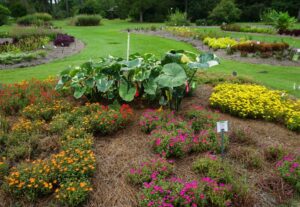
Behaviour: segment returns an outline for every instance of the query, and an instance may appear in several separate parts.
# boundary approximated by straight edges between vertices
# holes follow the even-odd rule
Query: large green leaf
[[[114,81],[112,80],[108,80],[108,78],[106,77],[102,77],[104,78],[101,78],[97,80],[96,81],[96,86],[98,90],[99,91],[104,93],[108,91],[111,87]]]
[[[158,87],[156,82],[154,80],[150,80],[148,81],[143,83],[144,88],[144,92],[150,95],[155,95],[156,93],[157,87]]]
[[[162,74],[158,76],[155,80],[161,87],[165,87],[172,88],[177,87],[182,85],[186,83],[187,78],[186,74],[184,70],[179,64],[175,63],[172,63],[164,65],[162,72]]]
[[[87,89],[88,88],[84,87],[77,86],[76,88],[75,86],[74,96],[77,100],[78,99],[82,97],[86,91]]]
[[[122,79],[120,82],[119,93],[120,97],[125,101],[129,102],[133,100],[136,93],[136,88],[133,84],[126,81],[127,80]]]

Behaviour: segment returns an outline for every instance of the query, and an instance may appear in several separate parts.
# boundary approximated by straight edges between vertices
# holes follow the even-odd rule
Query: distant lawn
[[[84,62],[91,59],[97,60],[98,57],[110,55],[125,57],[126,49],[127,34],[121,31],[130,28],[154,25],[154,24],[148,24],[130,23],[119,20],[104,20],[103,25],[95,27],[80,27],[68,26],[65,21],[57,21],[54,25],[62,27],[64,31],[75,36],[86,43],[86,48],[79,54],[43,65],[26,68],[0,71],[0,83],[11,83],[34,78],[40,79],[44,79],[50,76],[56,76],[62,70],[71,65],[79,65]],[[296,81],[300,85],[300,67],[287,67],[251,64],[228,60],[222,60],[222,64],[208,71],[230,74],[234,71],[238,71],[238,75],[247,76],[268,86],[277,89],[283,89],[300,98],[300,91],[293,91],[293,85]],[[133,34],[131,42],[131,53],[153,53],[160,57],[167,51],[171,49],[182,49],[197,52],[191,45],[185,43],[147,35],[139,35]],[[276,37],[267,37],[260,35],[251,35],[255,39],[262,41],[266,38],[270,41],[274,40],[279,41],[283,39],[292,45],[300,47],[300,39]],[[235,33],[224,33],[229,36],[238,37],[244,35]],[[0,27],[0,31],[7,31],[10,27]],[[215,30],[220,30],[217,28],[211,28]]]

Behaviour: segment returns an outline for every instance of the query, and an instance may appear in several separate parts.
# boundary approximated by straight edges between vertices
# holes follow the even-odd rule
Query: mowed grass
[[[104,20],[103,25],[95,27],[76,27],[67,25],[67,21],[59,21],[55,22],[56,26],[62,27],[63,31],[70,34],[83,41],[86,45],[85,49],[78,54],[46,64],[34,67],[5,70],[0,70],[0,83],[12,83],[24,80],[29,80],[33,78],[40,79],[44,79],[50,76],[57,76],[59,72],[68,67],[78,65],[91,59],[96,61],[98,57],[110,55],[126,57],[127,33],[123,31],[128,28],[143,27],[154,25],[161,26],[161,24],[147,24],[131,23],[120,20]],[[300,67],[288,67],[265,65],[251,64],[228,60],[222,60],[220,65],[207,71],[220,73],[231,74],[234,70],[241,76],[246,76],[254,80],[272,88],[285,90],[291,94],[300,97],[300,91],[293,90],[294,83],[300,84]],[[163,55],[167,51],[171,49],[182,49],[197,52],[191,45],[181,42],[153,36],[137,34],[132,34],[131,39],[131,53],[153,53],[159,57]],[[273,39],[282,39],[292,45],[300,45],[300,39],[295,38],[257,35],[252,35],[255,39],[263,41],[265,37],[269,41],[273,41]],[[0,27],[0,31],[7,31],[10,27]],[[230,36],[237,37],[244,34],[231,33]],[[210,29],[218,30],[218,28],[212,28]],[[291,44],[289,41],[295,41]]]

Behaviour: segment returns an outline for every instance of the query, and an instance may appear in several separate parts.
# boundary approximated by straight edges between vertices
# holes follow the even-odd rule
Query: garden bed
[[[97,206],[101,207],[110,206],[138,206],[139,188],[129,183],[127,176],[131,168],[141,163],[147,159],[155,157],[150,140],[149,136],[142,132],[139,122],[139,119],[147,106],[140,105],[134,109],[133,122],[124,129],[114,134],[105,136],[97,135],[94,136],[94,152],[96,156],[96,170],[92,180],[93,190],[88,201],[84,206]],[[230,130],[241,128],[246,128],[250,130],[248,137],[250,137],[251,147],[256,152],[262,154],[267,147],[282,144],[290,152],[299,152],[300,144],[299,140],[300,135],[292,132],[282,126],[264,121],[248,120],[237,118],[224,114],[219,114],[221,120],[228,120],[230,124]],[[290,188],[285,186],[285,184],[278,189],[266,192],[265,186],[262,186],[263,181],[268,183],[266,180],[273,178],[277,181],[282,181],[275,172],[275,164],[264,160],[261,168],[248,169],[241,163],[237,160],[231,158],[232,154],[236,153],[235,149],[245,148],[244,144],[238,143],[230,143],[229,147],[229,151],[225,153],[225,161],[231,162],[240,175],[246,175],[248,184],[252,187],[251,192],[256,200],[249,200],[249,204],[243,206],[277,206],[278,200],[285,201],[285,190]],[[198,159],[208,155],[205,153],[193,153],[181,158],[174,159],[175,172],[175,176],[188,180],[199,180],[201,176],[192,170],[193,163]],[[185,99],[180,113],[183,114],[187,111],[195,106],[201,106],[205,109],[210,110],[208,100],[212,91],[212,87],[208,85],[204,85],[196,91],[194,96]],[[9,197],[5,196],[0,190],[0,197],[6,207],[16,202]],[[53,197],[38,200],[36,207],[48,205],[50,201]],[[19,204],[25,206],[30,204],[18,199]]]
[[[82,50],[83,50],[85,46],[83,42],[75,38],[75,42],[70,44],[68,47],[63,47],[57,46],[56,48],[52,42],[44,49],[47,53],[45,57],[41,57],[37,59],[30,61],[13,64],[6,65],[4,64],[0,64],[0,70],[3,69],[8,69],[21,68],[39,65],[47,63],[55,60],[64,58],[78,53]]]
[[[300,61],[280,60],[278,60],[272,57],[272,58],[247,57],[241,57],[241,56],[238,52],[231,55],[227,54],[226,50],[219,50],[215,51],[211,49],[201,41],[193,38],[184,37],[180,37],[172,34],[168,32],[161,30],[158,30],[154,31],[134,31],[135,33],[140,34],[146,34],[153,35],[185,42],[191,44],[199,50],[201,51],[208,52],[212,52],[216,54],[219,57],[227,59],[256,64],[267,64],[271,65],[290,66],[300,66]]]

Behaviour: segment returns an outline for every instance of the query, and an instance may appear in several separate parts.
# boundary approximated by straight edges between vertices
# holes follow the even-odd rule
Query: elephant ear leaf
[[[146,93],[150,95],[155,95],[156,93],[157,88],[157,84],[154,80],[150,80],[148,81],[143,83],[145,93]]]
[[[171,88],[177,87],[182,85],[186,82],[187,78],[186,74],[184,70],[179,64],[175,63],[171,63],[164,65],[164,66],[162,70],[162,74],[155,79],[155,82],[162,87],[166,87]]]
[[[74,92],[74,97],[77,99],[81,98],[84,94],[85,93],[87,88],[85,87],[78,86],[73,88],[75,89]]]
[[[106,78],[101,78],[96,81],[96,86],[98,90],[99,91],[104,93],[108,91],[112,85],[114,81],[113,80],[109,80]]]
[[[192,69],[206,69],[214,66],[219,65],[219,60],[217,56],[211,53],[206,53],[199,55],[197,58],[197,62],[194,62],[188,63],[188,67]]]
[[[131,83],[129,83],[125,80],[123,78],[120,82],[119,93],[120,97],[125,101],[129,102],[133,100],[136,93],[136,87]]]

